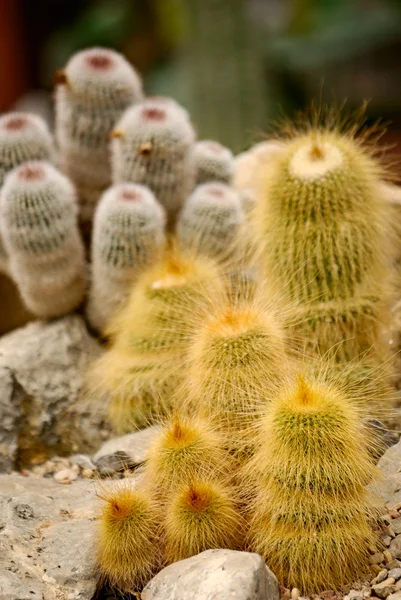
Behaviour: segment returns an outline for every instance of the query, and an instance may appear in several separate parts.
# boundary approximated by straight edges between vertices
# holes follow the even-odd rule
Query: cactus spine
[[[261,554],[284,585],[300,589],[303,594],[311,594],[326,589],[338,589],[366,573],[369,565],[369,547],[378,546],[368,518],[374,515],[373,506],[365,487],[377,473],[369,455],[368,433],[361,425],[361,415],[356,407],[341,390],[317,381],[307,381],[301,376],[296,381],[289,382],[268,407],[261,421],[256,454],[246,468],[251,477],[252,487],[257,493],[253,503],[253,516],[248,539],[250,549]]]
[[[194,146],[194,156],[196,172],[196,185],[214,181],[218,181],[225,184],[230,185],[233,173],[234,162],[232,153],[229,149],[214,141],[208,140],[200,140]]]
[[[259,234],[260,247],[267,276],[288,293],[289,298],[296,307],[298,319],[301,325],[298,332],[309,340],[312,348],[324,355],[336,345],[335,354],[338,362],[347,361],[368,351],[376,344],[375,353],[380,358],[379,328],[381,303],[385,298],[388,257],[386,247],[389,230],[387,207],[377,192],[377,186],[380,169],[372,157],[349,135],[327,130],[312,129],[306,133],[297,135],[276,157],[271,166],[260,164],[259,200],[255,212],[255,227]]]
[[[80,217],[83,222],[90,221],[97,203],[103,191],[109,186],[111,181],[109,149],[109,136],[116,122],[128,106],[141,100],[143,96],[141,81],[133,68],[120,54],[106,48],[92,48],[74,54],[64,69],[57,74],[56,79],[57,86],[56,101],[56,138],[59,146],[61,167],[77,186],[80,204]]]
[[[140,276],[125,307],[114,319],[107,330],[113,340],[110,349],[93,366],[90,385],[96,398],[102,392],[110,397],[110,419],[118,431],[130,431],[133,425],[145,422],[153,415],[166,409],[171,401],[172,391],[183,376],[183,362],[192,328],[192,313],[195,308],[200,312],[209,292],[221,286],[218,269],[206,259],[187,257],[171,249],[160,261]]]
[[[143,270],[157,260],[163,252],[165,243],[164,227],[165,221],[164,211],[147,187],[131,184],[117,184],[105,192],[96,210],[92,240],[92,278],[88,309],[89,320],[96,329],[104,330],[112,315],[120,309],[129,295],[132,285]]]
[[[112,135],[112,165],[113,179],[114,183],[127,181],[147,185],[153,192],[158,200],[166,210],[170,220],[172,222],[184,201],[193,188],[195,180],[195,168],[192,149],[195,141],[195,134],[188,113],[171,98],[148,98],[141,103],[128,109],[117,124]]]
[[[68,179],[50,164],[43,161],[30,161],[15,169],[9,174],[1,191],[0,203],[1,219],[1,232],[9,258],[10,272],[17,284],[22,298],[28,309],[39,317],[50,318],[65,314],[77,308],[83,299],[85,291],[86,275],[83,245],[79,236],[77,221],[77,207],[74,189]]]
[[[50,160],[53,158],[54,150],[52,138],[46,124],[41,118],[31,114],[19,112],[13,112],[0,117],[0,188],[4,183],[5,177],[11,170],[27,161],[36,160]],[[6,272],[8,260],[3,241],[0,237],[0,270]]]
[[[101,581],[116,587],[123,592],[139,591],[161,565],[160,516],[158,507],[144,490],[135,489],[131,484],[126,481],[116,487],[110,487],[102,491],[100,496],[105,502],[99,521],[97,536],[97,564]]]
[[[244,215],[239,197],[233,189],[221,183],[216,182],[203,184],[197,187],[185,202],[177,224],[177,238],[182,247],[197,253],[217,259],[224,259],[231,258],[234,252],[238,252],[238,248],[241,240],[240,235],[241,227],[244,222]]]

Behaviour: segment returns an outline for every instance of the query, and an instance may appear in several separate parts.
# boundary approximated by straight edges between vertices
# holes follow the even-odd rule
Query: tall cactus
[[[96,210],[92,240],[92,277],[88,308],[89,320],[96,329],[103,330],[113,315],[121,308],[128,296],[133,284],[143,270],[156,262],[164,250],[165,242],[164,226],[165,222],[164,212],[149,189],[143,186],[132,184],[116,184],[105,192]]]
[[[314,379],[306,380],[300,375],[295,381],[289,381],[268,407],[261,421],[255,455],[246,467],[252,491],[257,490],[252,506],[253,516],[248,538],[249,549],[262,555],[284,585],[299,588],[304,595],[316,593],[326,589],[339,589],[346,584],[364,576],[369,570],[370,548],[378,547],[378,541],[369,521],[375,514],[374,504],[365,488],[377,474],[369,453],[371,435],[361,424],[361,413],[342,390]]]
[[[53,140],[46,124],[41,118],[33,114],[18,112],[12,112],[0,117],[0,189],[3,184],[6,176],[12,169],[27,161],[36,160],[52,160],[54,153]],[[6,272],[8,260],[4,244],[0,237],[0,270]]]
[[[86,285],[86,270],[83,245],[79,235],[77,223],[77,207],[75,191],[69,180],[50,164],[43,161],[30,161],[13,170],[7,177],[0,195],[1,232],[9,258],[10,272],[28,309],[39,317],[50,318],[65,314],[77,308],[83,299]]]
[[[110,185],[111,179],[109,148],[109,136],[116,122],[128,106],[142,99],[143,95],[141,82],[136,72],[123,56],[112,50],[101,48],[92,48],[77,53],[70,59],[65,68],[57,73],[56,78],[57,87],[56,94],[56,138],[59,146],[61,168],[74,182],[78,190],[80,205],[80,219],[85,222],[91,220],[96,205],[103,191]]]
[[[195,168],[192,150],[195,140],[195,134],[188,114],[180,105],[170,98],[149,98],[141,103],[127,110],[117,124],[112,135],[112,163],[113,179],[114,183],[127,181],[147,185],[153,192],[168,214],[170,221],[174,221],[175,216],[195,184]]]
[[[296,134],[269,166],[261,162],[258,168],[259,179],[258,200],[254,216],[254,226],[259,235],[259,245],[266,274],[286,294],[295,307],[300,326],[298,332],[309,340],[309,348],[322,354],[333,351],[339,362],[348,361],[374,348],[374,353],[379,360],[383,359],[384,348],[380,343],[381,303],[386,300],[389,266],[388,238],[389,232],[388,207],[378,193],[379,166],[368,151],[349,134],[325,129],[312,129],[304,133]]]

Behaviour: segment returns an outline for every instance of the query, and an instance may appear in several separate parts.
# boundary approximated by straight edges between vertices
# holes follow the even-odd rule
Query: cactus
[[[374,505],[365,487],[377,474],[369,453],[369,440],[372,436],[361,424],[361,414],[354,402],[349,399],[342,389],[314,379],[307,381],[299,375],[296,380],[289,381],[268,407],[261,421],[256,443],[257,451],[246,467],[251,487],[257,491],[252,506],[253,517],[248,538],[248,548],[262,555],[283,585],[300,589],[304,595],[327,589],[338,589],[364,575],[369,569],[369,549],[377,547],[378,542],[369,521],[375,514]]]
[[[129,295],[132,285],[143,270],[157,260],[164,249],[165,241],[164,228],[165,218],[163,209],[157,202],[150,190],[143,186],[132,184],[117,184],[105,192],[96,210],[92,240],[92,279],[87,313],[91,323],[97,330],[103,330],[114,313],[120,309]]]
[[[172,390],[182,378],[184,370],[182,364],[192,329],[192,312],[196,309],[200,314],[210,292],[222,286],[217,267],[205,259],[183,256],[176,250],[169,250],[161,260],[142,274],[134,286],[130,297],[125,307],[112,321],[107,331],[113,341],[111,347],[92,367],[89,384],[90,394],[97,398],[105,394],[110,397],[110,418],[118,432],[130,431],[133,425],[143,423],[159,412],[164,412],[171,402]]]
[[[206,420],[197,418],[176,415],[167,420],[158,436],[148,452],[145,474],[146,478],[158,492],[164,500],[180,486],[186,483],[190,483],[196,476],[201,478],[215,476],[219,473],[227,474],[229,467],[229,460],[223,446],[223,441],[221,437]]]
[[[249,299],[246,294],[240,294],[236,297],[210,297],[211,309],[195,334],[189,349],[189,366],[187,386],[195,409],[212,420],[218,428],[231,434],[229,440],[235,450],[239,450],[250,444],[251,436],[248,430],[258,412],[277,390],[286,376],[287,368],[287,360],[284,331],[273,304],[269,305],[262,298],[263,289]]]
[[[212,181],[218,181],[225,184],[230,185],[233,173],[233,155],[229,149],[214,141],[208,140],[201,140],[196,143],[193,150],[196,170],[196,185],[198,185]]]
[[[166,550],[167,562],[173,562],[190,557],[208,549],[219,548],[230,548],[235,549],[239,547],[242,539],[242,520],[235,501],[235,491],[230,487],[211,480],[196,478],[191,483],[180,486],[167,505],[165,522]]]
[[[60,152],[61,169],[74,181],[78,190],[80,205],[80,217],[83,222],[91,221],[95,207],[102,193],[111,183],[109,151],[109,136],[117,121],[128,106],[141,100],[143,95],[141,82],[136,72],[124,57],[114,51],[103,48],[92,48],[77,53],[71,57],[65,68],[56,74],[56,137]]]
[[[185,202],[177,224],[177,239],[183,248],[216,259],[232,259],[234,253],[239,254],[241,238],[241,227],[244,222],[244,215],[239,197],[233,189],[221,183],[207,183],[198,186]]]
[[[1,192],[0,202],[1,220],[1,232],[9,258],[10,273],[17,284],[23,300],[29,310],[39,317],[50,318],[65,314],[77,308],[85,296],[86,270],[84,259],[84,249],[79,235],[77,223],[77,207],[74,189],[68,179],[50,164],[43,161],[30,161],[13,170],[7,177]]]
[[[8,172],[26,161],[37,160],[52,160],[54,151],[52,138],[45,122],[39,117],[32,114],[17,112],[12,112],[0,117],[0,189],[3,184],[6,176]],[[8,271],[8,259],[3,241],[0,237],[0,270],[4,272]]]
[[[259,245],[267,277],[278,285],[302,314],[300,333],[310,340],[316,335],[320,354],[328,353],[336,343],[336,356],[339,362],[369,351],[373,343],[378,342],[376,326],[374,332],[367,330],[373,321],[381,322],[380,305],[385,298],[388,268],[387,238],[389,232],[388,209],[376,190],[381,169],[369,152],[349,134],[329,130],[313,129],[296,135],[276,157],[270,165],[259,164],[259,197],[254,216],[254,227],[259,236]],[[379,357],[382,349],[376,348]]]
[[[100,491],[100,496],[105,502],[99,521],[97,536],[97,564],[101,582],[106,583],[124,592],[131,592],[140,590],[161,565],[160,514],[158,506],[144,489],[135,489],[128,480],[117,485],[112,485]]]
[[[188,113],[171,98],[148,98],[141,103],[128,109],[117,124],[112,135],[112,169],[114,183],[127,181],[147,185],[154,193],[157,199],[165,208],[171,222],[173,222],[177,212],[192,189],[195,181],[195,168],[192,149],[195,141],[195,134]]]

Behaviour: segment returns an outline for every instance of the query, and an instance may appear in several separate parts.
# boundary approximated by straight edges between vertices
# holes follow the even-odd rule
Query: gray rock
[[[86,481],[77,482],[70,486],[63,486],[50,479],[27,478],[17,475],[0,475],[0,514],[4,524],[0,529],[0,600],[90,600],[95,590],[95,583],[93,559],[94,552],[95,512],[97,508],[94,483]]]
[[[388,506],[391,507],[401,502],[401,441],[389,448],[381,458],[378,463],[378,467],[379,467],[384,476],[384,480],[381,484],[380,492],[382,497]]]
[[[96,461],[95,465],[98,471],[101,475],[105,477],[110,476],[117,472],[130,468],[134,466],[131,457],[124,451],[118,451],[113,454],[107,455],[101,457]]]
[[[45,459],[54,454],[62,455],[77,452],[93,452],[103,440],[109,438],[109,427],[102,410],[93,410],[80,398],[84,373],[89,361],[101,352],[99,344],[89,334],[82,318],[76,314],[48,323],[37,320],[2,337],[0,343],[0,472],[10,472],[18,453],[20,465],[28,465],[33,458]]]
[[[148,449],[151,444],[160,430],[159,426],[153,426],[130,434],[107,440],[96,453],[93,458],[94,464],[98,464],[99,460],[106,456],[114,455],[118,452],[123,452],[128,455],[131,461],[131,466],[139,465],[145,460]]]
[[[208,550],[198,555],[171,565],[164,569],[152,579],[144,589],[141,596],[142,600],[279,600],[279,590],[277,580],[273,573],[267,568],[261,556],[251,553],[240,552],[229,550]]]
[[[401,568],[393,568],[395,569],[391,569],[388,573],[388,577],[393,578],[397,581],[401,578]]]

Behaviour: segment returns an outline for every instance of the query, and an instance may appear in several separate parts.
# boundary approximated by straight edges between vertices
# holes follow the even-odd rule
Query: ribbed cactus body
[[[54,152],[52,137],[45,122],[38,116],[31,114],[19,112],[12,112],[0,117],[0,189],[3,184],[6,176],[11,170],[27,161],[36,160],[52,160]],[[8,258],[3,241],[0,237],[0,270],[7,271]]]
[[[218,181],[225,184],[230,185],[232,179],[234,168],[234,161],[232,152],[227,148],[216,142],[211,140],[202,140],[195,143],[193,151],[196,171],[196,185],[214,181]]]
[[[166,553],[168,562],[174,562],[190,557],[208,549],[219,548],[238,548],[241,540],[241,517],[235,502],[235,492],[228,486],[207,479],[195,478],[191,483],[180,486],[171,499],[166,511],[165,525],[166,545]]]
[[[79,235],[77,223],[77,207],[74,189],[68,179],[47,162],[41,161],[31,161],[22,165],[9,174],[2,189],[0,200],[1,222],[1,231],[9,258],[10,272],[18,286],[21,295],[28,309],[38,316],[46,318],[59,316],[75,309],[81,302],[85,293],[86,275],[83,246]]]
[[[192,149],[195,141],[195,134],[188,113],[171,98],[148,98],[141,103],[128,109],[117,124],[113,133],[112,148],[112,163],[113,179],[114,183],[127,181],[146,185],[152,190],[158,200],[166,210],[170,218],[173,219],[195,184],[195,167]]]
[[[200,313],[209,293],[222,285],[217,267],[203,259],[188,259],[170,251],[164,258],[140,276],[125,307],[111,322],[108,331],[112,339],[111,348],[93,365],[91,380],[92,395],[106,394],[110,399],[110,418],[118,431],[130,431],[135,423],[142,423],[158,413],[162,413],[171,406],[173,390],[182,379],[185,369],[183,364],[189,340],[193,330],[193,313],[195,309]]]
[[[248,446],[252,437],[248,429],[253,423],[260,410],[277,390],[286,376],[287,362],[284,331],[274,310],[259,304],[257,297],[248,301],[243,295],[239,300],[231,299],[220,301],[211,298],[212,308],[195,334],[189,350],[189,363],[188,384],[194,409],[214,422],[219,429],[230,434],[229,442],[233,449],[241,450],[243,446]]]
[[[230,187],[218,182],[203,184],[195,188],[194,192],[188,197],[184,205],[177,224],[177,238],[182,248],[214,258],[225,259],[232,257],[233,253],[239,250],[241,229],[244,223],[244,214],[238,194]]]
[[[101,48],[93,48],[76,53],[69,61],[63,71],[59,72],[57,79],[58,84],[56,96],[56,136],[60,152],[60,161],[62,169],[74,182],[78,189],[80,204],[80,216],[83,221],[90,220],[101,194],[111,183],[111,174],[109,150],[109,136],[117,121],[128,106],[141,100],[143,96],[141,81],[132,66],[119,54],[112,50]]]
[[[283,584],[289,587],[297,587],[304,594],[314,594],[326,589],[339,589],[344,585],[361,577],[369,570],[369,549],[378,544],[369,522],[374,513],[366,487],[374,478],[376,471],[369,454],[369,433],[361,426],[361,415],[343,392],[325,384],[314,381],[307,382],[300,376],[295,382],[289,382],[269,406],[261,422],[255,455],[247,467],[253,489],[257,491],[253,506],[254,515],[249,534],[249,548],[261,554]]]
[[[344,354],[353,355],[353,348],[365,350],[364,340],[371,336],[364,328],[370,322],[380,320],[379,306],[385,295],[388,258],[386,250],[388,227],[388,211],[377,191],[379,169],[374,160],[350,137],[333,132],[313,131],[293,139],[277,156],[271,166],[260,164],[259,200],[254,215],[254,225],[259,234],[260,248],[266,274],[288,297],[293,304],[310,309],[310,318],[305,319],[312,325],[308,335],[303,322],[302,329],[304,335],[311,337],[331,322],[330,339],[321,338],[321,353],[327,350],[327,342],[344,345]],[[314,312],[322,314],[317,318],[315,331]]]
[[[143,270],[158,260],[164,251],[165,241],[164,227],[165,223],[164,211],[148,188],[133,184],[117,184],[106,191],[100,201],[95,214],[92,242],[92,278],[88,310],[89,320],[96,329],[103,330],[113,315],[119,310],[126,300],[135,281]]]
[[[158,506],[145,490],[135,489],[133,485],[126,481],[98,493],[105,503],[99,519],[97,534],[97,568],[99,572],[101,582],[124,592],[140,591],[161,564],[160,517]]]

